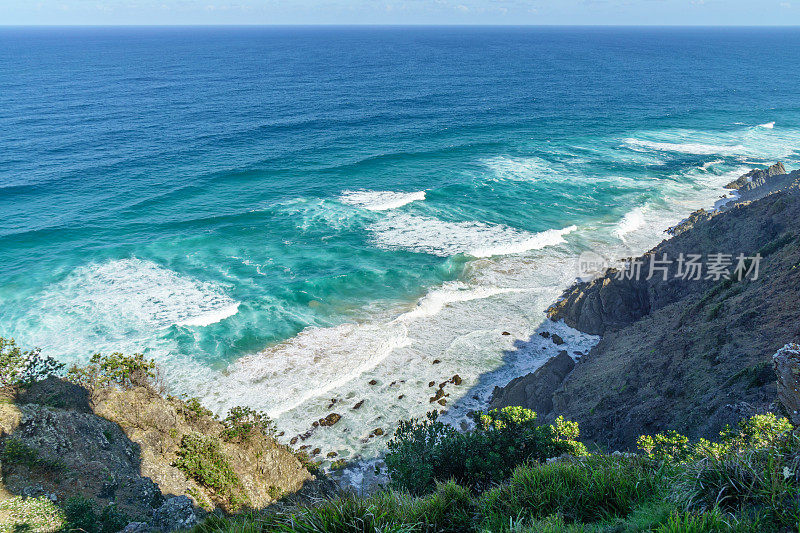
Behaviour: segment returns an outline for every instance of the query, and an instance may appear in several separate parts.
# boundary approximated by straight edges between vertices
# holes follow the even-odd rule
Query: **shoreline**
[[[542,349],[552,343],[556,352],[544,358],[539,357],[537,366],[528,368],[527,373],[518,373],[509,377],[503,382],[496,380],[488,380],[490,393],[479,401],[477,406],[473,405],[473,410],[484,410],[492,407],[497,390],[507,387],[511,382],[532,374],[548,363],[555,360],[560,353],[567,352],[575,363],[587,355],[596,344],[602,340],[598,335],[586,345],[586,339],[593,336],[565,324],[562,320],[554,321],[546,317],[543,322],[532,332],[528,339],[517,338],[514,342],[514,348],[506,353],[515,352],[521,357],[534,356]],[[345,486],[358,491],[370,490],[364,487],[381,483],[381,477],[371,475],[371,471],[381,464],[381,457],[365,459],[360,459],[339,475]],[[719,200],[708,210],[702,207],[690,213],[675,225],[666,227],[660,233],[665,237],[660,244],[673,238],[669,232],[675,228],[684,224],[699,213],[703,213],[713,216],[736,206],[739,202],[748,201],[740,198],[740,192],[721,185],[713,191],[732,196],[720,204]],[[466,430],[462,420],[451,418],[449,411],[444,410],[442,420]],[[757,190],[762,196],[780,189],[780,186],[773,185]],[[504,370],[509,370],[508,363],[489,374],[502,374]],[[753,169],[741,174],[745,176],[760,172],[760,169]],[[567,292],[577,281],[564,285],[563,292]],[[557,303],[560,298],[554,298],[548,306],[547,310]],[[553,343],[553,337],[559,337],[558,343]],[[613,264],[620,264],[620,259]],[[509,366],[515,368],[513,362]]]

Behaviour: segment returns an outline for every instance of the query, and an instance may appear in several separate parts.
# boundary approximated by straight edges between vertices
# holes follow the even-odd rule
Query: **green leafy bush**
[[[673,498],[689,509],[704,511],[717,508],[727,512],[735,513],[757,508],[770,522],[786,527],[800,523],[800,485],[797,478],[797,453],[783,454],[779,448],[769,448],[731,454],[720,457],[708,456],[687,464],[677,471],[672,481]]]
[[[0,336],[0,386],[7,386],[28,385],[59,373],[65,366],[49,356],[42,356],[38,348],[27,351],[22,350],[16,343],[14,339],[6,339]]]
[[[145,359],[143,354],[139,353],[127,356],[117,351],[109,355],[95,354],[91,357],[89,364],[85,366],[71,366],[66,377],[72,382],[87,388],[116,386],[126,389],[137,387],[155,388],[157,384],[156,364],[153,360]]]
[[[222,452],[218,441],[212,437],[198,434],[187,434],[182,437],[180,447],[177,453],[178,457],[173,465],[181,470],[200,484],[210,489],[233,509],[237,509],[247,504],[247,499],[241,489],[241,482]]]
[[[461,484],[480,489],[507,478],[516,466],[530,460],[542,460],[564,454],[586,455],[586,448],[578,440],[578,425],[559,418],[554,425],[537,425],[537,413],[520,407],[508,407],[475,415],[476,427],[473,431],[462,433],[438,420],[436,412],[428,413],[426,421],[413,420],[401,421],[393,439],[388,444],[389,452],[385,459],[393,484],[414,494],[424,494],[434,489],[437,481],[446,481],[452,479]]]
[[[735,429],[726,426],[716,443],[702,438],[692,445],[687,438],[674,432],[640,437],[638,445],[651,458],[681,467],[675,469],[671,482],[673,498],[690,510],[707,511],[718,509],[734,513],[749,509],[758,509],[766,516],[769,523],[787,525],[800,521],[800,505],[798,476],[797,472],[800,461],[800,448],[797,436],[791,433],[793,428],[787,419],[765,414],[742,420]]]
[[[346,497],[338,499],[326,501],[312,508],[308,508],[303,512],[281,517],[263,531],[294,533],[320,533],[324,532],[337,533],[410,533],[420,531],[416,524],[405,524],[397,520],[392,510],[384,507],[372,500],[353,497]]]
[[[0,457],[4,464],[20,464],[32,468],[35,466],[39,455],[37,450],[27,445],[16,437],[9,437],[4,441]]]
[[[657,434],[653,436],[645,435],[640,436],[637,441],[637,447],[650,457],[660,461],[675,462],[681,462],[689,459],[693,455],[692,448],[689,443],[689,439],[673,430],[670,430],[663,434]]]
[[[321,462],[313,460],[306,451],[302,450],[297,451],[292,452],[304,468],[311,474],[315,476],[323,475],[323,472],[321,468]]]
[[[42,472],[57,472],[62,470],[66,467],[61,460],[41,456],[38,450],[26,444],[21,440],[12,436],[4,440],[0,457],[4,465],[21,465],[26,467],[31,470],[36,470]]]
[[[222,438],[230,442],[236,441],[241,442],[254,436],[266,436],[270,437],[274,435],[276,430],[274,422],[264,413],[247,407],[233,407],[222,422],[225,427],[222,433]]]
[[[422,498],[416,498],[407,493],[394,491],[375,496],[374,500],[378,506],[390,510],[392,515],[397,522],[410,525],[417,525],[415,531],[435,533],[456,533],[470,531],[476,527],[475,519],[477,512],[477,506],[473,500],[470,490],[451,481],[450,482],[437,484],[434,492]]]
[[[198,398],[194,397],[190,397],[181,401],[180,411],[188,421],[192,422],[200,420],[201,418],[208,417],[215,418],[214,412],[204,407]]]
[[[128,517],[112,504],[106,506],[98,516],[95,507],[91,500],[81,496],[73,496],[66,500],[63,509],[67,524],[65,530],[70,531],[82,531],[88,533],[116,533],[125,527],[129,521]]]
[[[720,434],[719,440],[715,442],[704,439],[692,444],[687,437],[672,431],[652,436],[646,435],[640,436],[637,442],[638,448],[651,458],[661,461],[676,463],[696,460],[707,457],[720,458],[731,455],[756,450],[778,447],[784,449],[791,444],[791,432],[793,427],[786,418],[780,418],[770,413],[763,415],[757,415],[739,422],[736,430],[726,427]]]

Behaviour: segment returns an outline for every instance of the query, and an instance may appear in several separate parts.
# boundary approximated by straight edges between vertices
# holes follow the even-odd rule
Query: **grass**
[[[587,458],[542,465],[525,465],[517,468],[508,483],[486,492],[482,497],[481,505],[487,526],[492,531],[502,531],[510,516],[527,521],[544,519],[557,513],[566,523],[593,523],[615,518],[625,518],[639,505],[654,500],[660,493],[660,482],[658,473],[645,466],[641,459],[619,460],[603,456]]]
[[[63,530],[67,526],[65,513],[46,497],[32,498],[24,498],[20,496],[14,496],[0,501],[0,533],[17,533],[25,531],[44,533],[50,533]]]

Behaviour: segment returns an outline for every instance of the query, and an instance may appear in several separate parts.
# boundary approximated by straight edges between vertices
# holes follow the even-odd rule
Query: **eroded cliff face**
[[[685,279],[676,276],[678,265],[670,265],[666,281],[660,271],[650,280],[619,279],[615,270],[589,283],[575,285],[549,310],[549,316],[587,333],[604,335],[600,343],[580,361],[552,394],[552,409],[539,414],[547,421],[560,415],[580,423],[582,437],[613,449],[633,448],[637,436],[673,428],[692,437],[713,437],[726,425],[746,416],[776,408],[776,375],[772,368],[772,356],[782,345],[800,339],[800,194],[797,183],[800,173],[781,175],[773,173],[783,168],[775,166],[763,175],[768,190],[752,189],[761,199],[736,203],[721,212],[695,217],[692,226],[639,258],[645,274],[651,257],[675,259],[681,254],[761,254],[760,272],[757,280]],[[522,398],[518,391],[540,389],[536,376],[532,374],[496,392],[493,405],[548,406],[539,396]],[[770,183],[782,185],[769,190]]]
[[[198,514],[218,507],[230,511],[234,505],[261,509],[283,495],[297,491],[312,477],[289,449],[260,434],[241,439],[222,439],[223,424],[201,409],[192,409],[180,400],[162,397],[147,386],[129,389],[105,388],[91,391],[57,378],[49,378],[23,390],[5,390],[0,412],[0,446],[3,450],[2,479],[4,489],[9,493],[36,496],[46,494],[60,504],[73,495],[81,495],[95,502],[100,510],[112,502],[132,520],[157,525],[158,512],[171,497],[188,496],[179,512],[191,512],[191,502]],[[218,454],[194,457],[209,477],[204,481],[175,466],[186,436],[199,436],[218,445]]]

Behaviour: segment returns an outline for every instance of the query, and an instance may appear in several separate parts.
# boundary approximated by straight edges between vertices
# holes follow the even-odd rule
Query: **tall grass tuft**
[[[509,517],[517,517],[524,520],[540,520],[556,513],[568,523],[577,522],[591,523],[615,517],[626,517],[636,506],[656,498],[660,488],[656,474],[637,459],[621,460],[600,456],[541,465],[525,465],[516,469],[508,483],[486,492],[481,499],[481,505],[487,528],[492,531],[505,529]]]

